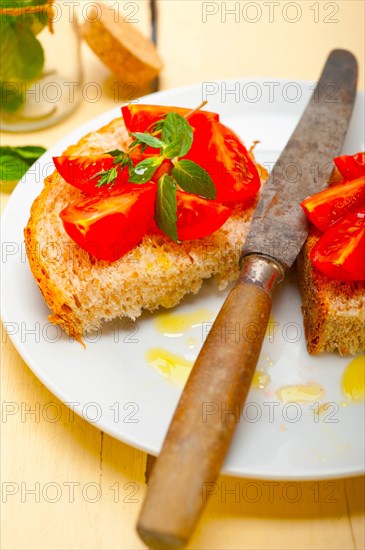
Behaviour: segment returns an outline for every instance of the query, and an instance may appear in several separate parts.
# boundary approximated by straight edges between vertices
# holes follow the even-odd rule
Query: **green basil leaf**
[[[177,113],[172,112],[167,115],[162,128],[162,140],[168,144],[164,149],[163,153],[166,158],[180,157],[186,155],[190,149],[193,141],[193,132],[192,128],[185,118]]]
[[[182,159],[175,163],[175,165],[172,171],[172,175],[180,187],[185,191],[191,193],[196,194],[208,199],[216,199],[216,190],[213,182],[208,172],[192,161],[186,159]]]
[[[15,155],[6,154],[0,156],[0,180],[5,181],[19,181],[22,177],[29,169],[29,165],[27,162]]]
[[[155,207],[155,220],[158,227],[175,242],[179,242],[176,223],[177,221],[177,210],[176,187],[176,183],[172,177],[165,174],[158,181],[157,193]]]
[[[163,157],[153,157],[147,158],[143,160],[135,166],[129,170],[129,182],[133,183],[142,184],[149,182],[157,169],[161,164],[163,160]]]
[[[135,132],[137,133],[130,133],[129,135],[133,136],[137,141],[138,142],[143,143],[151,147],[159,149],[165,146],[164,142],[158,138],[147,133]]]

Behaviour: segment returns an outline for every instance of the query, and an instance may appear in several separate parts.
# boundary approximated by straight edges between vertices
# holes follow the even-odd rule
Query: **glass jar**
[[[0,90],[1,124],[2,130],[13,132],[25,132],[47,127],[61,120],[75,109],[81,97],[82,75],[80,53],[80,38],[74,10],[70,10],[71,1],[65,5],[54,0],[0,0],[0,30],[2,45],[0,52]]]

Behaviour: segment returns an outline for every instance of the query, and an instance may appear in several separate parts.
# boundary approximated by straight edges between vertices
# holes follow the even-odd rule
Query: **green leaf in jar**
[[[36,35],[40,33],[48,24],[48,15],[46,11],[42,11],[34,14],[25,14],[21,16],[21,20],[22,24],[28,26],[31,31]]]
[[[37,34],[43,30],[48,23],[48,13],[47,0],[0,0],[0,8],[23,8],[22,13],[18,16],[9,16],[3,15],[2,18],[25,24],[35,34]],[[27,13],[26,8],[35,6],[45,6],[45,8],[37,13]]]
[[[26,25],[20,24],[16,24],[16,31],[18,43],[18,54],[21,59],[21,73],[20,80],[31,80],[39,76],[43,68],[45,59],[42,45],[32,32]]]
[[[22,82],[31,80],[39,76],[44,66],[44,53],[42,45],[28,26],[18,22],[14,22],[8,18],[4,17],[0,24],[1,35],[0,58],[0,80],[3,82]]]
[[[47,0],[0,0],[0,7],[7,8],[24,8],[43,5],[47,3]]]
[[[12,20],[13,18],[2,16],[0,24],[1,33],[0,50],[0,79],[3,83],[10,81],[18,80],[21,72],[21,60],[19,56],[17,38],[15,30],[15,25]]]
[[[11,113],[15,112],[25,101],[25,88],[20,85],[22,84],[15,82],[0,82],[0,104],[1,110]]]

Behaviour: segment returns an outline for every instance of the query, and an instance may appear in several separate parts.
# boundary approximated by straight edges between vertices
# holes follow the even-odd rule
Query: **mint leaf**
[[[24,146],[22,147],[16,147],[12,148],[13,152],[22,158],[28,161],[33,163],[34,162],[47,151],[46,150],[45,148],[40,146]]]
[[[171,159],[184,156],[190,149],[191,143],[188,147],[188,143],[184,135],[180,135],[179,137],[170,144],[163,149],[163,154],[165,158]]]
[[[7,154],[3,155],[3,153],[0,158],[0,180],[5,181],[19,181],[29,168],[29,164],[22,159],[14,155]]]
[[[172,177],[165,174],[159,179],[158,184],[155,208],[155,220],[158,227],[175,242],[179,242],[176,223],[177,221],[177,210],[176,187],[176,183]]]
[[[153,133],[162,131],[163,126],[165,121],[165,116],[154,122],[146,129],[146,133],[147,132],[151,134]]]
[[[147,133],[146,133],[137,132],[128,134],[134,137],[136,141],[130,146],[135,145],[141,143],[145,144],[151,147],[159,149],[165,146],[164,142],[158,138]]]
[[[135,166],[129,170],[129,182],[133,183],[142,184],[149,182],[157,169],[161,164],[163,160],[163,157],[153,157],[147,158],[143,160]]]
[[[185,159],[183,159],[176,162],[172,171],[172,175],[180,187],[185,191],[191,193],[196,194],[208,199],[216,199],[216,190],[213,182],[209,174],[195,162]]]
[[[22,177],[39,157],[46,151],[43,147],[34,146],[16,147],[2,146],[0,149],[0,179],[3,181],[19,181]]]
[[[185,156],[190,149],[193,141],[193,132],[192,128],[185,118],[177,113],[171,112],[166,117],[162,129],[162,140],[168,144],[164,149],[163,152],[165,158],[170,158]]]

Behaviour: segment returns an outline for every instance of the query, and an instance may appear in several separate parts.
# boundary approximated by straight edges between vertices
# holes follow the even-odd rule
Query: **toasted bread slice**
[[[318,354],[324,351],[337,351],[344,356],[355,354],[365,349],[365,282],[347,282],[330,279],[315,268],[309,258],[310,251],[319,238],[321,232],[312,227],[306,242],[298,258],[297,267],[299,283],[301,291],[303,303],[302,307],[304,326],[308,352],[312,354]]]
[[[153,311],[161,306],[169,308],[177,304],[187,293],[198,293],[204,279],[217,275],[219,288],[223,288],[238,277],[238,261],[242,245],[248,231],[255,204],[237,206],[228,220],[219,230],[204,238],[176,244],[164,235],[145,235],[141,243],[128,254],[113,263],[97,260],[73,242],[65,232],[59,214],[65,206],[81,197],[81,192],[64,181],[58,173],[54,172],[45,181],[45,187],[33,204],[29,221],[25,229],[26,248],[30,267],[47,304],[51,310],[50,321],[61,326],[71,336],[81,341],[83,334],[99,327],[102,322],[125,316],[134,319],[141,315],[143,310]],[[69,147],[64,154],[69,155],[98,154],[116,148],[125,149],[130,141],[122,118],[118,118],[103,128],[84,137],[77,145]]]

